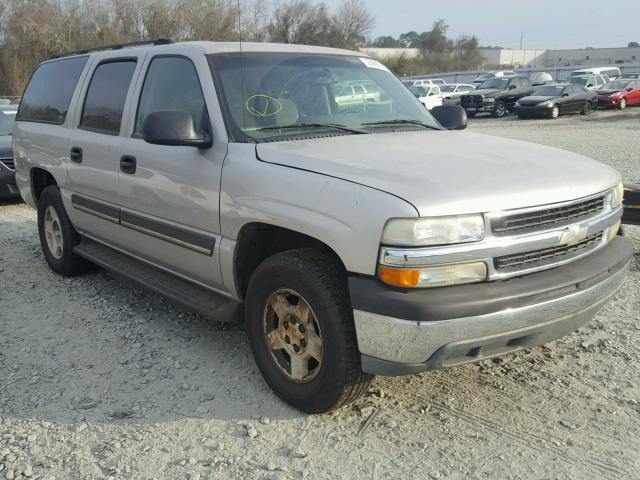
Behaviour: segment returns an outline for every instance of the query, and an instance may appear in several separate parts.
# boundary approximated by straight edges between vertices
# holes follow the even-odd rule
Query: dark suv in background
[[[469,94],[461,96],[460,104],[466,111],[468,116],[472,117],[479,113],[489,113],[496,117],[500,118],[511,112],[515,104],[519,99],[532,94],[533,90],[528,79],[520,76],[513,76],[509,77],[499,77],[490,79],[479,86],[477,90]]]
[[[20,197],[19,191],[16,185],[12,143],[12,135],[17,109],[17,105],[13,104],[0,104],[0,200]]]

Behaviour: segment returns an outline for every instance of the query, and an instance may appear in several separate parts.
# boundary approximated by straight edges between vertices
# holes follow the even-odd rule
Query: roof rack
[[[50,57],[50,60],[65,57],[77,55],[81,55],[99,51],[114,50],[139,46],[152,45],[167,45],[173,43],[172,39],[160,38],[159,39],[149,40],[119,44],[112,44],[93,48],[74,51],[58,54]]]

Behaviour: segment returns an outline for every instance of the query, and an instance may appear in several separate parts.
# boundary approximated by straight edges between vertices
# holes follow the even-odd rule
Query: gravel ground
[[[230,478],[502,479],[640,479],[640,325],[640,255],[636,253],[633,268],[622,290],[587,327],[547,346],[478,365],[399,378],[377,378],[364,400],[330,415],[306,416],[284,405],[270,392],[255,366],[241,328],[216,326],[161,298],[98,271],[70,280],[54,275],[46,266],[38,242],[34,212],[21,204],[0,204],[0,479],[43,478],[71,479]],[[619,168],[628,179],[639,180],[640,110],[547,121],[473,119],[471,130],[553,145],[589,155]],[[640,253],[640,229],[627,229]]]

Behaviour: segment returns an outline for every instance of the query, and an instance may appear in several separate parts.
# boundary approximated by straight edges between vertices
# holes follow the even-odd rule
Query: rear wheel
[[[581,112],[581,114],[586,115],[590,114],[592,112],[593,108],[592,103],[589,101],[585,102],[585,103]]]
[[[71,276],[86,272],[91,265],[73,252],[73,247],[80,243],[80,236],[72,225],[66,213],[58,187],[54,186],[49,186],[42,191],[38,203],[38,227],[41,246],[47,262],[52,270],[64,276]]]
[[[621,110],[625,109],[627,105],[627,101],[625,97],[624,97],[620,100],[619,107]]]
[[[373,377],[362,372],[345,274],[330,255],[310,250],[295,250],[274,255],[263,262],[252,276],[246,296],[246,318],[249,341],[256,362],[266,381],[278,396],[294,407],[307,413],[323,413],[340,407],[356,399],[366,391]]]
[[[494,113],[493,115],[497,118],[501,118],[505,116],[508,112],[507,105],[503,102],[497,102],[495,105],[494,109]]]

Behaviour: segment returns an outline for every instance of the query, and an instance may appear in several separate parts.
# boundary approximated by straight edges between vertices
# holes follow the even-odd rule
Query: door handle
[[[135,174],[136,170],[137,162],[135,157],[127,155],[121,157],[120,164],[120,168],[123,173],[130,174]]]
[[[83,156],[83,152],[82,148],[78,147],[72,147],[70,151],[70,160],[75,163],[81,163],[82,161]]]

